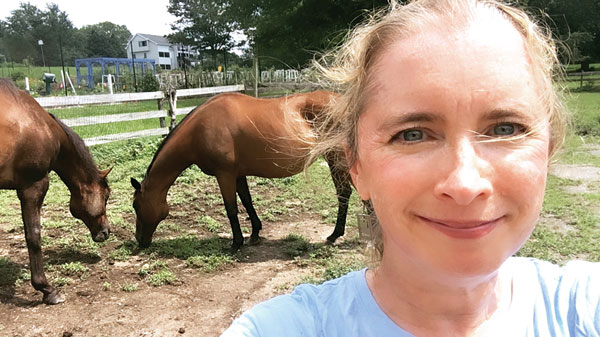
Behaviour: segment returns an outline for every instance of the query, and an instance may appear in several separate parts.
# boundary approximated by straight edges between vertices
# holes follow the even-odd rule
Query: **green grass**
[[[138,290],[138,284],[136,283],[132,283],[126,282],[126,283],[122,285],[121,290],[125,292],[134,292]]]
[[[189,257],[186,261],[186,266],[192,268],[200,269],[207,273],[215,272],[222,269],[226,266],[234,262],[234,260],[231,256],[225,255],[211,254],[213,255],[198,255]]]
[[[202,215],[196,219],[196,221],[200,226],[205,227],[208,231],[213,232],[219,232],[223,227],[220,222],[216,220],[212,217],[209,215]]]
[[[296,234],[292,233],[287,236],[283,239],[284,243],[284,247],[283,251],[290,257],[294,258],[295,257],[301,256],[307,253],[311,247],[311,243],[301,235]]]
[[[89,270],[89,268],[85,266],[80,262],[69,262],[71,263],[66,263],[62,265],[61,266],[61,270],[64,275],[71,275],[80,276],[82,275]]]
[[[572,112],[573,120],[574,133],[579,136],[583,136],[600,137],[600,92],[583,92],[579,93],[574,93],[567,101],[568,106],[571,112]]]

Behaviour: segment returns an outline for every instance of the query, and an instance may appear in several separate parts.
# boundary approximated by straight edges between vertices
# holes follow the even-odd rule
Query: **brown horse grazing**
[[[239,249],[244,241],[238,220],[237,193],[248,213],[252,226],[250,244],[259,243],[259,234],[262,224],[253,206],[247,182],[246,176],[256,176],[268,178],[278,178],[292,176],[303,170],[310,148],[297,133],[308,134],[311,130],[311,125],[319,113],[332,98],[334,94],[324,91],[308,93],[273,99],[259,99],[237,93],[219,94],[192,111],[168,136],[161,144],[148,168],[142,184],[132,177],[131,182],[135,189],[133,206],[136,212],[136,239],[141,247],[149,246],[157,226],[170,212],[166,199],[168,190],[183,170],[195,163],[206,174],[216,176],[233,233],[233,250]],[[326,155],[338,196],[339,207],[335,231],[327,238],[331,243],[344,234],[348,200],[352,191],[348,174],[335,160],[336,155]]]
[[[70,190],[70,210],[73,216],[83,221],[89,229],[94,241],[99,242],[106,240],[109,235],[109,226],[106,215],[106,205],[110,190],[105,179],[110,170],[101,171],[97,169],[91,156],[82,139],[64,124],[48,113],[27,93],[18,89],[8,80],[0,78],[0,188],[16,190],[20,202],[30,263],[31,281],[34,288],[43,293],[43,303],[54,304],[64,301],[57,290],[49,284],[44,274],[40,232],[40,215],[43,201],[49,186],[48,173],[53,169]]]

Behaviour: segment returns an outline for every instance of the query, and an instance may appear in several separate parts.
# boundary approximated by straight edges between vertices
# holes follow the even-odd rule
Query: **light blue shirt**
[[[394,323],[378,306],[367,285],[364,269],[318,285],[299,285],[291,294],[279,296],[255,306],[234,321],[220,337],[243,336],[279,337],[306,336],[344,336],[401,336],[413,336]],[[536,259],[512,257],[506,262],[503,268],[508,268],[513,277],[513,298],[510,310],[510,326],[506,327],[506,336],[575,336],[600,337],[600,263],[573,261],[561,267]]]

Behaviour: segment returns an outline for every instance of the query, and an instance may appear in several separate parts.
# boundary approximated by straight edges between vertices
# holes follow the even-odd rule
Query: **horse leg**
[[[252,232],[249,243],[250,245],[257,244],[260,242],[259,232],[262,228],[262,224],[253,206],[252,200],[248,186],[246,176],[239,176],[236,182],[237,188],[237,192],[250,218],[252,226]]]
[[[329,154],[324,157],[328,163],[338,199],[338,210],[336,224],[333,233],[326,240],[333,244],[337,238],[344,235],[349,199],[352,192],[352,188],[350,182],[350,176],[348,172],[340,167],[337,163],[338,162],[336,154]]]
[[[226,211],[231,227],[233,235],[233,242],[231,250],[235,252],[243,245],[244,239],[242,234],[238,217],[238,212],[236,194],[236,177],[229,174],[222,175],[218,175],[217,179],[223,199]]]
[[[58,294],[58,290],[52,287],[48,282],[45,275],[43,265],[43,255],[41,249],[41,242],[40,213],[43,201],[49,186],[48,175],[42,179],[25,188],[16,190],[21,203],[22,218],[24,223],[25,235],[29,255],[31,278],[31,282],[34,288],[43,293],[43,302],[47,304],[58,304],[65,300]]]

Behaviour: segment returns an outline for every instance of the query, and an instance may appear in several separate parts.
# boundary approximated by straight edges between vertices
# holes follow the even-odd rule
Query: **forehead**
[[[537,98],[538,87],[523,37],[512,24],[498,13],[487,10],[480,10],[481,14],[460,23],[455,23],[442,19],[434,25],[423,26],[415,33],[392,42],[382,50],[370,72],[370,90],[368,96],[408,95],[413,98],[418,97],[428,100],[432,93],[459,92],[490,99],[497,97],[520,100],[533,100]]]

